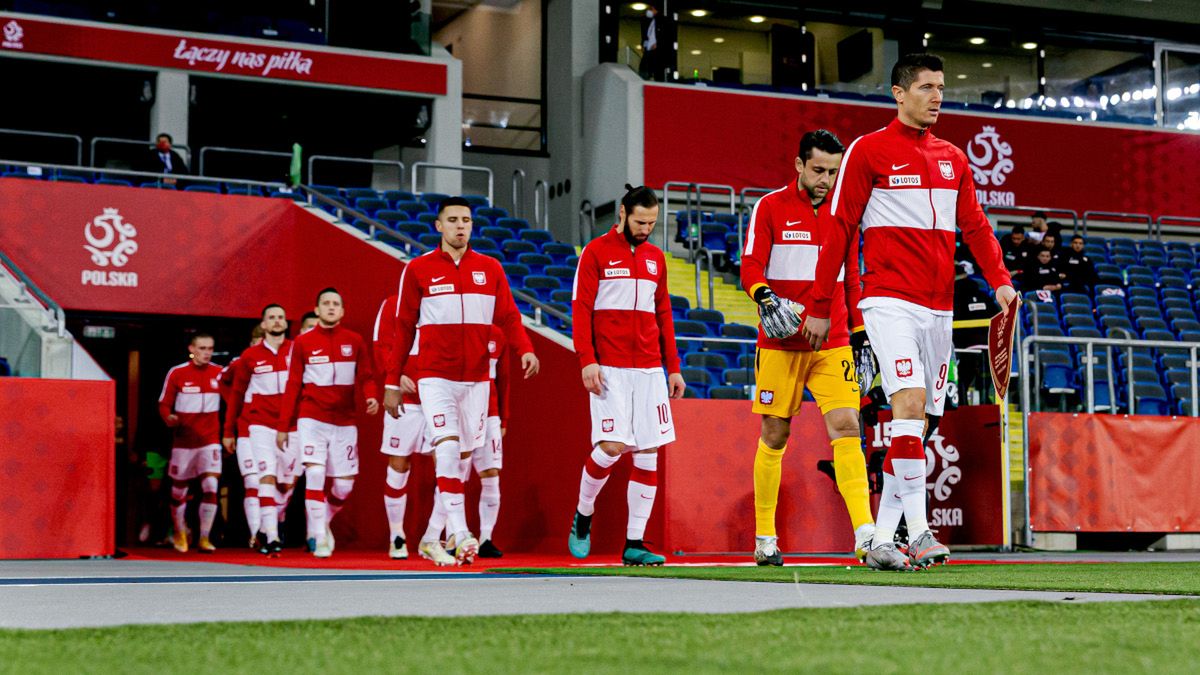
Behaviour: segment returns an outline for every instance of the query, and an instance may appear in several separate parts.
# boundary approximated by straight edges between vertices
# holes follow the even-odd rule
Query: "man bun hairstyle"
[[[439,219],[446,208],[453,206],[461,206],[470,209],[471,207],[470,203],[465,198],[458,196],[447,198],[440,203],[437,213]]]
[[[621,205],[624,207],[626,215],[631,215],[634,208],[639,206],[647,209],[659,206],[659,201],[655,192],[650,188],[644,185],[635,187],[625,183],[626,194],[621,198]]]
[[[935,72],[944,72],[944,60],[938,55],[927,53],[915,53],[902,56],[893,67],[891,75],[891,85],[907,90],[916,79],[920,72],[924,70]]]
[[[844,153],[845,147],[835,134],[825,129],[817,129],[804,134],[800,142],[798,156],[805,164],[812,156],[812,150],[817,149],[829,154],[839,154]]]

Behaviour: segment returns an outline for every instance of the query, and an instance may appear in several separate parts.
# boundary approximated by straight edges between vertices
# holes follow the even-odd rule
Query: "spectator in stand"
[[[1035,211],[1031,217],[1031,223],[1026,238],[1034,244],[1039,244],[1048,229],[1046,214],[1041,211]]]
[[[1042,248],[1038,251],[1037,256],[1023,274],[1023,286],[1026,291],[1043,290],[1054,292],[1062,291],[1062,280],[1058,270],[1053,261],[1051,250],[1046,248]]]
[[[665,44],[665,21],[656,6],[649,4],[645,10],[645,16],[642,20],[640,32],[642,39],[642,56],[639,66],[639,73],[645,80],[663,81],[666,61],[663,55],[671,48]]]
[[[1042,249],[1050,251],[1051,255],[1051,262],[1057,266],[1060,261],[1061,250],[1059,246],[1059,238],[1058,234],[1048,231],[1044,235],[1039,248],[1035,249],[1034,253],[1035,257]]]
[[[1001,249],[1003,254],[1005,266],[1015,280],[1021,281],[1021,275],[1029,263],[1033,247],[1026,238],[1025,228],[1019,224],[1013,226],[1009,236],[1001,240]]]
[[[1079,293],[1090,293],[1096,283],[1097,277],[1095,266],[1088,256],[1084,253],[1084,238],[1078,234],[1071,238],[1069,251],[1062,256],[1059,261],[1060,276],[1063,280],[1064,290]]]
[[[154,147],[145,157],[138,170],[154,173],[173,175],[185,175],[190,174],[189,167],[180,154],[172,148],[173,140],[172,135],[165,133],[160,133],[156,138]],[[164,183],[174,184],[174,179],[165,179]]]

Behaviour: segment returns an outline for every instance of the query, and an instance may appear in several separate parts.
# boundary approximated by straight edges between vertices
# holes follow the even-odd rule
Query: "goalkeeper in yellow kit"
[[[864,455],[860,445],[859,414],[860,390],[856,380],[855,363],[866,337],[857,303],[860,294],[857,241],[850,247],[843,273],[844,290],[833,297],[830,335],[822,350],[816,353],[798,331],[812,285],[824,232],[833,224],[825,199],[834,186],[844,149],[837,137],[822,129],[804,135],[796,160],[797,178],[792,183],[763,197],[752,210],[741,267],[742,285],[759,306],[760,322],[756,359],[756,393],[752,411],[762,415],[761,436],[754,462],[756,545],[754,556],[759,565],[783,565],[777,541],[775,519],[781,473],[792,417],[799,413],[804,389],[808,389],[822,412],[831,443],[837,485],[847,507],[854,532],[857,556],[862,560],[874,532]]]

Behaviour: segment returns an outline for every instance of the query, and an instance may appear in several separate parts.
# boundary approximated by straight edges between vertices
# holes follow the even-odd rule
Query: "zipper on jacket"
[[[458,274],[458,294],[460,298],[460,324],[463,338],[465,342],[465,328],[466,324],[465,317],[465,304],[464,289],[461,263],[463,262],[461,258],[456,265],[456,270]],[[465,381],[465,358],[460,360],[460,377],[459,381]]]

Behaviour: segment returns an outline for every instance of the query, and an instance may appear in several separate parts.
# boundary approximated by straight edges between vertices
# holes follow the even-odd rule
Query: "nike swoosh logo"
[[[643,494],[639,495],[644,499],[648,500],[652,500],[655,498],[652,496],[648,496]]]
[[[445,276],[438,276],[440,277],[435,277],[431,279],[431,282],[435,283],[445,278]]]
[[[898,165],[892,165],[890,169],[894,171],[902,169],[908,166],[909,162],[904,164]]]
[[[784,226],[790,226],[800,224],[804,221],[787,221]]]
[[[315,349],[312,351],[313,355],[318,355],[324,350],[322,349]]]
[[[451,507],[455,507],[460,506],[464,503],[460,501],[461,502],[451,503],[450,505]]]
[[[911,475],[905,474],[903,477],[904,480],[915,480],[922,477],[922,475],[921,474]]]
[[[894,494],[893,497],[894,499],[899,500],[901,499],[900,495],[898,494]]]
[[[670,428],[665,430],[661,430],[660,433],[660,435],[665,435],[671,432]]]
[[[611,260],[607,263],[611,266],[612,265],[616,265],[620,263],[620,260]]]
[[[939,403],[942,399],[944,397],[935,397],[933,400],[934,404],[935,404]]]

